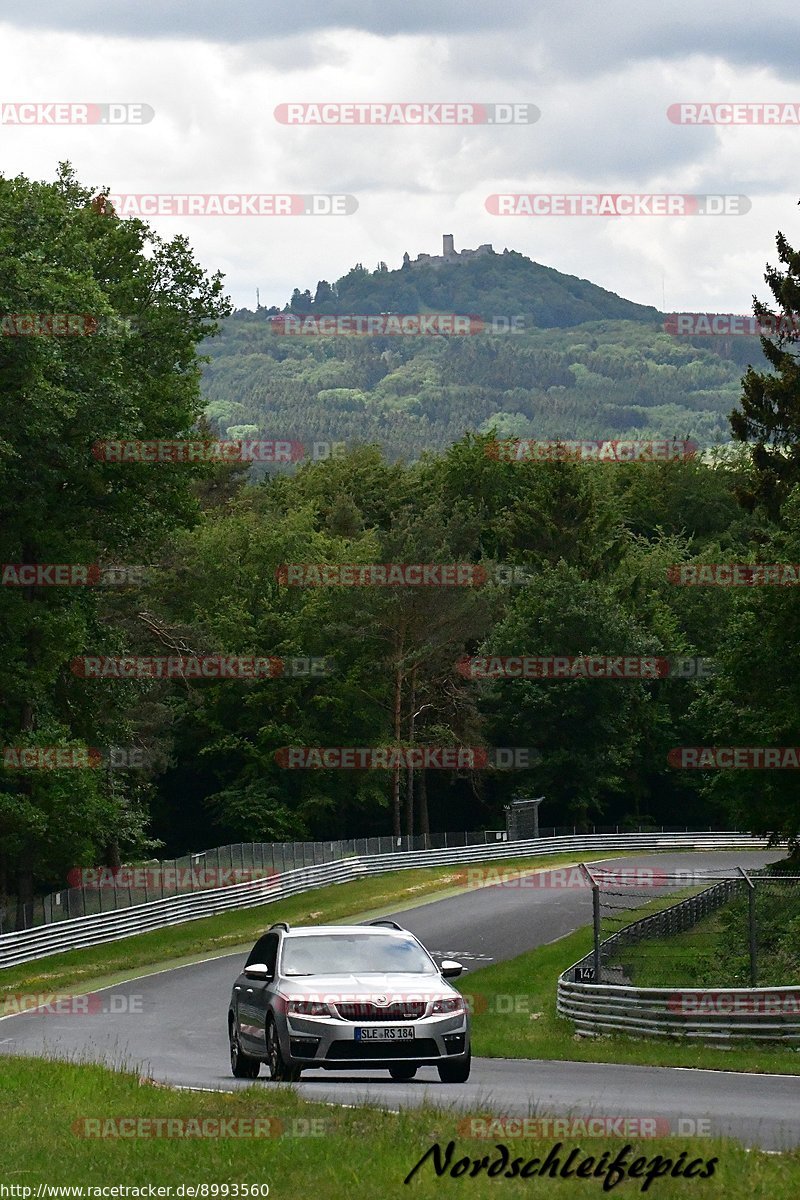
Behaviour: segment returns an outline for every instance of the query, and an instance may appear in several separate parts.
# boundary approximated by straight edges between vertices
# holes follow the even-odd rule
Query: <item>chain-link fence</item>
[[[592,883],[594,951],[590,967],[583,969],[583,980],[643,987],[761,987],[800,984],[800,863],[782,863],[752,872],[739,870],[666,873],[638,868],[616,872],[586,871]]]
[[[90,868],[71,871],[63,889],[21,904],[14,896],[0,896],[0,934],[28,929],[65,919],[86,916],[209,888],[222,887],[298,868],[355,856],[491,844],[509,839],[508,830],[485,830],[398,837],[388,836],[331,841],[233,844],[165,860],[126,866],[117,871]],[[573,836],[577,833],[616,834],[624,832],[687,833],[689,827],[617,826],[580,829],[575,826],[539,828],[539,837]]]

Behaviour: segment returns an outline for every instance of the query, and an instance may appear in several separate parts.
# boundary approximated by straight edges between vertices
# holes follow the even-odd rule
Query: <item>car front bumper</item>
[[[465,1013],[444,1016],[431,1016],[405,1022],[369,1022],[347,1021],[331,1017],[287,1016],[278,1029],[283,1055],[292,1065],[328,1069],[353,1069],[409,1063],[434,1065],[439,1062],[465,1056],[469,1050],[468,1020]],[[400,1026],[413,1030],[413,1036],[391,1041],[374,1038],[363,1040],[356,1039],[356,1029],[396,1028]]]

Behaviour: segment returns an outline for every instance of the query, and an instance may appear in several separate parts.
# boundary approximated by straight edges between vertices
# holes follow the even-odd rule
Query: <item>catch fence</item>
[[[89,916],[270,877],[294,870],[360,856],[492,845],[509,840],[506,830],[482,830],[396,837],[390,836],[307,842],[239,843],[188,854],[181,857],[123,866],[118,870],[92,868],[72,870],[63,888],[21,904],[14,896],[0,897],[0,935],[35,928],[64,920]],[[594,826],[585,834],[619,834],[623,832],[684,833],[688,828],[641,827],[621,830],[619,826]],[[539,829],[540,838],[577,835],[576,826]]]
[[[669,873],[639,869],[611,874],[585,868],[592,884],[594,948],[579,977],[585,981],[647,988],[671,985],[693,987],[756,987],[800,984],[800,874],[785,865],[754,871],[737,870]]]

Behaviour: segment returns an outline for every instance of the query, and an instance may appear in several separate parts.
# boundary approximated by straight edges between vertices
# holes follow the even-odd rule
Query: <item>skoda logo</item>
[[[388,997],[383,995],[374,997],[374,1004],[377,1006],[387,1006],[389,1002]]]

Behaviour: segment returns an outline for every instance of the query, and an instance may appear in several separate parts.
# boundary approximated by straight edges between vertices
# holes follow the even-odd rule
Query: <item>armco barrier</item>
[[[728,988],[638,988],[630,985],[573,981],[577,968],[592,967],[594,956],[590,953],[562,973],[557,983],[557,1012],[572,1020],[578,1033],[593,1035],[616,1033],[637,1036],[686,1038],[715,1044],[754,1040],[800,1043],[800,987]],[[625,928],[601,944],[601,950],[616,941],[627,942],[646,935],[649,929],[660,929],[659,920],[674,911],[676,915],[676,931],[685,927],[684,914],[703,916],[731,894],[735,880],[725,880],[699,894]]]
[[[0,969],[51,955],[102,943],[236,909],[256,907],[331,884],[342,883],[393,870],[515,858],[535,858],[560,853],[582,855],[588,852],[751,849],[766,849],[766,840],[735,832],[717,833],[588,835],[533,839],[478,846],[360,856],[293,870],[271,877],[161,900],[0,936]]]
[[[558,1014],[573,1019],[578,1033],[598,1035],[611,1033],[653,1037],[681,1037],[713,1043],[749,1040],[800,1042],[800,987],[739,989],[638,988],[623,985],[572,983],[566,977],[569,971],[558,980]]]

